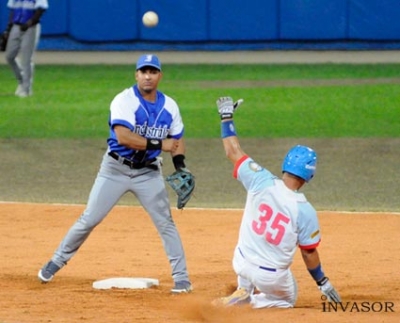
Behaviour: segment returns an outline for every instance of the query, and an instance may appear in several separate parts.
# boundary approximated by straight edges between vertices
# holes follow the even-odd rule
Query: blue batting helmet
[[[285,158],[282,165],[282,172],[287,172],[303,179],[307,182],[312,179],[316,170],[317,156],[314,150],[306,146],[296,145],[290,149]]]

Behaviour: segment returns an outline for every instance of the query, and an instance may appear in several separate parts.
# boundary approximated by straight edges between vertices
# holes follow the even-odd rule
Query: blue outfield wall
[[[171,0],[167,1],[151,0],[50,0],[49,9],[42,18],[42,37],[38,49],[49,50],[141,50],[147,49],[198,50],[294,49],[396,49],[400,48],[400,0],[254,0],[246,2],[237,0]],[[142,15],[149,10],[157,12],[159,16],[159,25],[153,28],[146,28],[141,21]],[[4,3],[0,8],[0,26],[3,30],[7,24],[8,10]]]
[[[297,39],[318,41],[319,40],[327,40],[348,39],[347,26],[350,22],[348,21],[347,0],[321,1],[316,1],[282,0],[280,7],[279,23],[280,29],[280,39],[289,40],[299,40]]]

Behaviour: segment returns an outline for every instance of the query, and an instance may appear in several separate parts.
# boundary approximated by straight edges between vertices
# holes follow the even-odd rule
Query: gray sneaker
[[[184,293],[188,293],[192,291],[193,289],[191,283],[188,281],[178,281],[180,282],[175,282],[175,284],[173,288],[171,290],[172,293],[177,293],[175,294]]]
[[[50,282],[53,278],[55,273],[60,270],[60,267],[56,265],[53,261],[50,260],[38,273],[38,277],[41,282],[44,283]]]

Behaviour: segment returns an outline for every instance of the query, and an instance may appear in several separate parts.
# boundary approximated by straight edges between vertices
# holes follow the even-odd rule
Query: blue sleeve
[[[298,241],[300,249],[311,249],[316,248],[319,244],[321,237],[320,232],[320,228],[318,219],[316,211],[308,201],[304,203],[299,203],[298,206],[299,210],[298,223],[297,222],[299,232],[298,237]]]

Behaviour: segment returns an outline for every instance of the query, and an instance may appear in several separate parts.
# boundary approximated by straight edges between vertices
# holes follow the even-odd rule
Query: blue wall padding
[[[96,0],[69,0],[69,34],[74,38],[81,41],[119,41],[130,40],[138,38],[138,2],[130,0],[104,0],[100,1]]]
[[[209,10],[209,39],[213,41],[247,41],[270,40],[276,40],[278,37],[278,0],[254,0],[250,1],[234,0],[220,0],[218,1],[210,1]]]
[[[351,0],[349,8],[349,31],[348,38],[353,39],[382,40],[396,40],[400,39],[400,0],[371,0],[367,1],[363,0]]]
[[[9,14],[9,10],[6,5],[6,2],[4,1],[2,1],[0,7],[0,32],[1,32],[6,28],[8,21]]]
[[[343,39],[346,37],[347,25],[347,0],[316,0],[280,0],[280,39],[285,40],[314,40]]]
[[[140,0],[140,21],[143,14],[149,10],[157,12],[159,16],[159,25],[153,28],[148,28],[140,24],[140,40],[163,41],[208,41],[207,22],[207,1],[189,0],[170,0],[166,1],[152,0]]]
[[[68,24],[68,8],[67,1],[63,0],[50,0],[49,3],[49,9],[44,14],[41,19],[42,31],[41,31],[43,36],[52,35],[65,35],[69,33]],[[2,1],[0,8],[0,33],[5,29],[8,22],[9,13],[9,9],[6,5],[8,1]]]
[[[280,48],[280,44],[286,45],[295,42],[299,44],[339,42],[369,42],[378,44],[384,42],[400,42],[400,0],[254,0],[250,1],[234,0],[116,0],[49,0],[49,8],[42,18],[42,38],[54,39],[57,35],[76,43],[114,45],[118,43],[135,45],[160,43],[165,47],[170,49],[202,44],[211,48],[232,47],[236,49],[247,48],[251,44],[263,44]],[[159,25],[153,28],[148,28],[142,25],[142,15],[149,10],[157,12],[159,16]],[[7,24],[9,11],[4,0],[0,6],[0,32],[4,30]],[[71,46],[69,42],[61,46]]]
[[[42,30],[42,35],[64,35],[68,33],[68,4],[66,0],[50,0],[49,3],[49,8],[43,15],[41,20]]]

